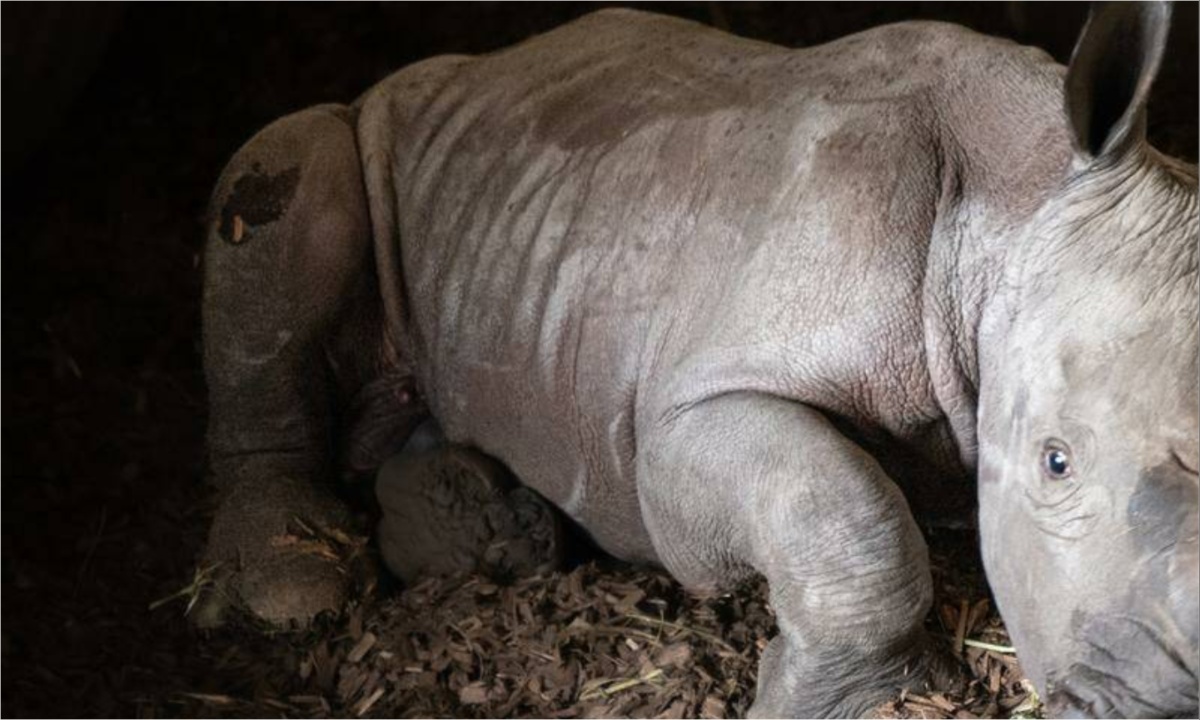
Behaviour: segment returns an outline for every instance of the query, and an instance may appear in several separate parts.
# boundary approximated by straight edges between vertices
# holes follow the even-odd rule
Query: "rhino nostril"
[[[1186,472],[1191,475],[1200,477],[1200,469],[1195,458],[1195,454],[1188,454],[1187,459],[1176,449],[1171,449],[1171,455],[1174,461]]]

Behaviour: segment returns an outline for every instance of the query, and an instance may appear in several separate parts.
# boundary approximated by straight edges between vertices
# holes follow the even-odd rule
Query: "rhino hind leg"
[[[348,337],[370,338],[378,313],[368,300],[372,278],[370,227],[351,113],[342,106],[320,106],[285,117],[260,132],[237,153],[224,170],[213,196],[206,241],[203,318],[204,362],[210,405],[208,436],[210,471],[223,495],[202,561],[219,580],[208,590],[193,617],[201,626],[221,623],[233,605],[275,625],[306,622],[324,610],[340,610],[350,583],[345,567],[326,553],[313,552],[309,532],[334,537],[353,528],[350,512],[333,494],[334,410],[342,394],[369,370],[336,364],[335,350]],[[373,357],[369,348],[359,348],[364,357]]]
[[[839,433],[821,413],[795,402],[755,393],[727,394],[691,406],[656,427],[642,447],[639,488],[644,516],[659,558],[684,586],[705,592],[728,587],[756,572],[766,576],[780,631],[766,649],[759,669],[758,692],[750,714],[759,717],[863,716],[904,687],[917,688],[933,675],[954,674],[955,663],[926,635],[922,624],[932,601],[932,583],[924,541],[901,493],[870,455]]]
[[[518,485],[501,463],[472,448],[447,442],[431,420],[414,433],[405,448],[382,465],[376,480],[376,492],[383,514],[376,533],[385,566],[408,585],[424,577],[476,571],[502,580],[552,571],[561,564],[563,547],[561,518],[550,504],[528,488]]]

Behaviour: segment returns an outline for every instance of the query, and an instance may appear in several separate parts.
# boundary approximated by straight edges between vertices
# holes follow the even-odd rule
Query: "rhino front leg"
[[[929,647],[921,625],[933,599],[926,547],[901,493],[870,455],[837,431],[820,412],[784,399],[753,393],[728,394],[688,407],[654,427],[641,455],[640,496],[646,521],[660,558],[677,579],[694,590],[710,591],[729,586],[757,570],[767,578],[780,632],[767,648],[759,670],[758,693],[751,715],[762,717],[861,716],[903,686],[923,677],[922,659]]]
[[[203,321],[205,371],[210,403],[208,441],[211,472],[224,497],[209,535],[205,563],[219,567],[220,580],[203,601],[195,619],[204,626],[219,623],[232,603],[271,623],[306,622],[322,610],[339,608],[349,588],[343,568],[316,553],[297,551],[307,544],[294,542],[301,528],[347,529],[350,515],[330,491],[333,412],[340,382],[352,372],[343,367],[335,374],[333,351],[343,334],[370,337],[369,329],[356,327],[378,317],[368,301],[371,276],[371,233],[350,110],[340,106],[320,106],[288,116],[267,127],[246,144],[227,165],[214,193],[206,240]],[[368,358],[379,349],[368,345],[358,351]]]

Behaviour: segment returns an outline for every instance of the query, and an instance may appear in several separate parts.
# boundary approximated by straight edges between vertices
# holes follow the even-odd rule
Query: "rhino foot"
[[[546,572],[560,565],[562,553],[562,530],[559,515],[546,501],[529,489],[518,486],[501,464],[471,448],[440,443],[422,447],[419,441],[385,463],[378,476],[376,490],[383,513],[377,532],[384,564],[403,581],[410,584],[421,577],[476,571],[502,579]]]
[[[853,647],[810,647],[783,632],[769,644],[761,660],[759,671],[759,694],[750,712],[750,716],[760,718],[787,717],[893,717],[887,710],[902,692],[927,693],[933,690],[952,693],[965,688],[966,676],[961,663],[950,652],[944,643],[939,643],[920,630],[911,639],[888,650],[877,649],[859,652]]]
[[[240,484],[231,490],[216,515],[202,563],[211,570],[211,582],[204,587],[190,618],[199,627],[217,627],[241,615],[277,628],[305,627],[322,612],[340,612],[352,590],[365,540],[357,538],[348,512],[337,500],[309,481],[278,479]]]

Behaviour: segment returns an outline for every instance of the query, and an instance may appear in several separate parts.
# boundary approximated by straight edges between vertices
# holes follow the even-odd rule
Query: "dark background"
[[[347,102],[398,66],[441,52],[489,52],[597,8],[586,4],[204,4],[19,5],[3,4],[2,397],[3,708],[4,715],[170,713],[164,697],[196,686],[212,663],[175,605],[150,613],[148,604],[188,583],[212,507],[203,479],[204,390],[199,360],[199,256],[207,195],[224,161],[257,129],[283,114],[320,102]],[[812,45],[885,22],[914,18],[947,20],[1040,46],[1065,62],[1087,10],[1083,4],[970,3],[686,3],[649,7],[791,46]],[[1195,161],[1197,115],[1196,4],[1178,6],[1171,47],[1150,108],[1151,135],[1160,149]]]

